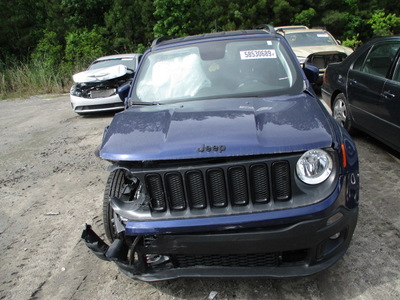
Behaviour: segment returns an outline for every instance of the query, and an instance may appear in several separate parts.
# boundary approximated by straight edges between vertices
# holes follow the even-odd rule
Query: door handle
[[[386,99],[390,99],[395,98],[395,95],[393,94],[389,91],[384,91],[383,94]]]
[[[350,85],[357,84],[357,81],[353,79],[349,79],[349,83]]]

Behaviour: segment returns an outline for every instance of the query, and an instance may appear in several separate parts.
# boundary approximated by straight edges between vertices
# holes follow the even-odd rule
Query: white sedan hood
[[[84,71],[73,75],[73,79],[75,83],[99,82],[116,78],[120,77],[126,74],[127,72],[127,68],[125,65],[119,64],[121,65],[117,65],[109,67],[91,70]]]
[[[327,45],[325,46],[312,46],[296,47],[292,47],[293,50],[298,57],[307,57],[312,54],[321,53],[325,54],[338,53],[344,53],[348,56],[354,51],[350,48],[339,45]]]

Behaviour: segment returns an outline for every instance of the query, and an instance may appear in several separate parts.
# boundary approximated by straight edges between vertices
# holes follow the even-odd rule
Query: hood
[[[292,48],[294,52],[297,57],[307,57],[312,54],[318,54],[316,53],[325,54],[345,53],[348,57],[353,51],[351,48],[338,45],[327,45],[325,46],[314,46],[296,47],[292,47]]]
[[[328,115],[318,103],[318,99],[306,94],[287,99],[287,97],[265,98],[250,98],[207,100],[196,101],[173,104],[152,106],[133,106],[121,113],[116,114],[104,135],[102,144],[99,150],[100,157],[107,160],[122,161],[134,161],[201,158],[253,155],[292,152],[318,148],[328,147],[332,145],[332,129],[328,120]]]
[[[79,83],[100,82],[120,77],[126,74],[127,72],[127,68],[125,65],[119,64],[121,65],[117,65],[109,67],[90,70],[84,71],[73,75],[73,78],[74,82]]]

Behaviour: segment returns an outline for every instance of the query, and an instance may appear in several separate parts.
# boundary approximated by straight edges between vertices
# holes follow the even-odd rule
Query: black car
[[[400,36],[388,36],[375,38],[366,43],[341,63],[334,63],[329,65],[326,71],[322,88],[322,96],[325,102],[331,107],[334,118],[346,129],[350,132],[354,129],[358,129],[371,135],[397,151],[400,151]]]

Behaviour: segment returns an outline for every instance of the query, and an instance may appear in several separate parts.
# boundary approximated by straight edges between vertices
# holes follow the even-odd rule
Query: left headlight
[[[296,167],[296,171],[297,175],[304,183],[313,185],[321,183],[329,177],[332,172],[333,165],[333,161],[330,155],[325,151],[321,149],[313,149],[304,153],[297,162]]]

